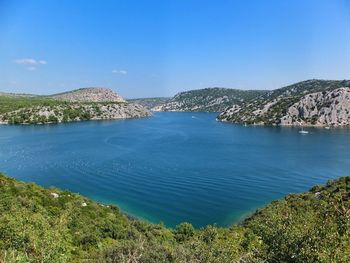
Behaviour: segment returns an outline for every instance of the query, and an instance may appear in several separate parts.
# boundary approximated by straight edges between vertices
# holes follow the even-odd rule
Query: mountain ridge
[[[340,88],[346,88],[350,87],[350,80],[321,80],[313,79],[300,82],[278,89],[270,91],[248,102],[245,102],[239,105],[232,105],[219,114],[217,118],[221,121],[245,124],[274,125],[293,125],[324,126],[345,126],[350,125],[350,102],[347,96],[339,93],[346,93],[347,91]],[[338,114],[338,107],[333,107],[332,109],[314,110],[312,116],[305,118],[304,113],[306,108],[312,107],[321,106],[321,102],[327,94],[337,89],[341,89],[337,95],[344,99],[341,103],[342,109],[346,112],[346,116],[342,115],[342,120],[338,122],[334,116]],[[317,93],[320,101],[312,103],[313,105],[306,103],[305,97],[311,94],[315,97]],[[339,104],[339,101],[332,100],[328,100],[329,106]],[[333,115],[332,121],[323,121],[327,119],[325,113]],[[295,109],[291,115],[292,108],[299,104],[300,111]]]
[[[48,97],[61,100],[73,102],[126,102],[122,97],[111,89],[110,88],[96,87],[86,87],[65,92],[48,95]]]
[[[216,87],[211,87],[213,88],[208,88],[192,90],[177,93],[176,95],[163,104],[152,109],[155,111],[194,111],[219,112],[223,110],[229,106],[233,104],[238,104],[244,101],[248,101],[254,98],[259,95],[263,94],[268,91],[260,90],[243,90],[226,88]]]

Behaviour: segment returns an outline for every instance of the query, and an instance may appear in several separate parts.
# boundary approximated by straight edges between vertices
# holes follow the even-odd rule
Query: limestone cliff
[[[232,105],[219,114],[218,120],[227,122],[262,125],[302,125],[325,126],[350,126],[350,120],[349,116],[350,108],[350,98],[349,94],[350,86],[350,81],[345,80],[341,81],[325,80],[308,80],[268,92],[250,101]]]
[[[350,125],[350,88],[345,87],[330,91],[313,93],[306,95],[297,102],[288,108],[287,114],[281,118],[281,125],[296,125],[300,124],[305,125],[328,126],[346,126]]]

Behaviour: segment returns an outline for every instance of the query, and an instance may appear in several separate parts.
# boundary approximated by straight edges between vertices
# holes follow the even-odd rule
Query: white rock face
[[[226,109],[226,110],[219,114],[218,119],[219,117],[220,121],[224,121],[224,122],[228,121],[228,118],[234,114],[240,111],[241,107],[237,105],[233,105],[233,106]]]
[[[152,108],[150,109],[155,112],[159,112],[163,111],[163,105],[158,105],[160,106],[156,106]]]
[[[304,125],[327,126],[350,126],[350,88],[345,87],[343,88],[339,88],[332,91],[320,92],[308,94],[301,98],[301,100],[289,107],[286,115],[281,118],[281,125]]]

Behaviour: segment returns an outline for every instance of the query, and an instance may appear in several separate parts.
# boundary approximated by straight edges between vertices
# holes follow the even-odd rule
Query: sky
[[[0,91],[45,94],[56,93],[84,87],[109,87],[126,98],[172,96],[181,91],[210,87],[222,87],[244,89],[273,89],[307,79],[350,79],[350,0],[210,0],[110,0],[74,0],[0,0]]]

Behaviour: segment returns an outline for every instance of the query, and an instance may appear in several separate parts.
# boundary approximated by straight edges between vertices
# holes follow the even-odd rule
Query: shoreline
[[[107,121],[120,120],[137,119],[148,118],[152,116],[152,114],[151,114],[147,116],[140,116],[121,118],[106,118],[108,119],[100,118],[92,118],[88,120],[72,120],[64,122],[62,121],[58,122],[54,122],[36,123],[16,123],[16,124],[5,122],[0,121],[0,125],[11,125],[9,126],[16,125],[24,126],[29,125],[49,125],[62,124],[77,123],[81,122],[98,121]]]
[[[303,125],[297,124],[282,124],[284,125],[278,124],[270,124],[258,123],[250,124],[238,122],[233,122],[225,120],[221,120],[216,118],[217,123],[218,122],[243,126],[252,126],[269,127],[273,127],[292,128],[320,128],[327,129],[350,128],[350,124],[344,125],[323,125],[319,124],[315,125],[311,124],[301,124]]]

